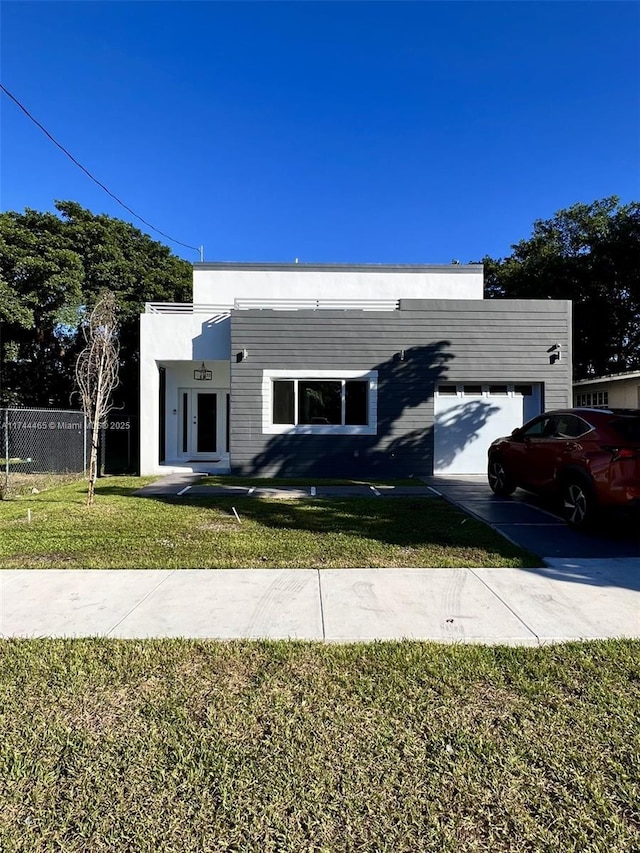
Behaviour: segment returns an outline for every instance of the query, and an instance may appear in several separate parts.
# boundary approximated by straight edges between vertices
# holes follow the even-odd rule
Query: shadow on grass
[[[86,503],[87,493],[87,487],[85,483],[81,488],[76,489],[74,494],[65,491],[63,494],[59,494],[60,488],[66,488],[66,486],[43,490],[37,494],[26,494],[11,496],[7,499],[7,504],[18,501],[25,503],[31,502],[36,503]],[[111,485],[103,487],[97,485],[95,496],[96,503],[99,503],[101,497],[115,497],[130,498],[135,497],[133,489],[129,486],[121,486]]]
[[[399,497],[391,501],[383,498],[351,497],[276,499],[195,496],[191,497],[148,496],[162,503],[216,510],[235,518],[233,508],[237,512],[241,522],[250,522],[270,530],[294,531],[331,536],[334,543],[337,536],[376,541],[384,545],[417,549],[432,546],[486,551],[507,558],[522,557],[522,566],[542,566],[539,558],[513,545],[483,523],[471,518],[445,501],[434,497]]]

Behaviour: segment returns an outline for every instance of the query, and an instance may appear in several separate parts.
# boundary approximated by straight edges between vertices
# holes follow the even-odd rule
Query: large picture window
[[[316,433],[352,433],[375,434],[376,429],[377,393],[377,374],[374,370],[366,373],[351,371],[302,373],[301,371],[265,371],[263,387],[263,430],[270,433],[293,432]]]

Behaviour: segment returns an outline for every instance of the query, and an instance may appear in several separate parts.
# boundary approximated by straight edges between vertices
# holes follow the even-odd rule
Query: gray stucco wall
[[[571,405],[570,302],[546,300],[403,300],[395,312],[342,311],[328,310],[306,311],[245,310],[231,312],[231,465],[233,473],[291,476],[425,476],[433,472],[434,385],[439,382],[544,383],[544,409]],[[378,431],[376,436],[272,435],[262,434],[262,381],[264,369],[378,370]],[[561,344],[562,359],[551,365],[549,349],[555,343]],[[246,360],[236,361],[235,354],[245,349],[248,353]],[[399,359],[400,351],[405,350],[405,361]]]

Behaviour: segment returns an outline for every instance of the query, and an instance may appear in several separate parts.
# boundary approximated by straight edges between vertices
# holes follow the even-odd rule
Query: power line
[[[122,207],[152,230],[174,243],[195,251],[200,251],[198,247],[191,246],[173,238],[164,232],[156,228],[150,223],[140,216],[128,206],[87,170],[68,150],[51,135],[48,131],[4,85],[0,82],[0,88],[27,116],[73,163]]]

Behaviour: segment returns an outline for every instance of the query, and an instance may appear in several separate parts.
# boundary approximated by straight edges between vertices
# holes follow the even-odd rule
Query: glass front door
[[[184,459],[210,459],[228,451],[228,442],[226,434],[228,427],[228,394],[224,391],[200,391],[196,389],[180,389],[179,394],[180,411],[179,452]]]

